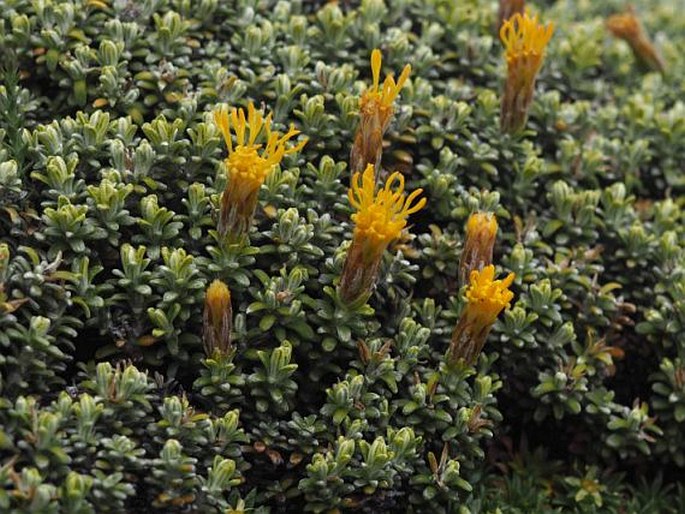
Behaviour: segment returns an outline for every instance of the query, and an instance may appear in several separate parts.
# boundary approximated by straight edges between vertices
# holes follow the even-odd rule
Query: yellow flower
[[[525,0],[499,0],[498,21],[497,30],[499,31],[505,21],[511,18],[514,14],[518,13],[520,14],[524,13],[525,4]]]
[[[468,302],[467,313],[480,326],[492,325],[501,311],[506,307],[510,307],[510,303],[513,298],[513,293],[508,289],[515,279],[515,273],[510,273],[504,280],[494,280],[495,267],[492,265],[484,267],[481,271],[475,270],[471,272],[470,281],[470,285],[466,293],[466,297]]]
[[[355,137],[350,158],[350,167],[352,172],[359,172],[365,169],[368,163],[379,168],[382,151],[382,139],[389,125],[394,110],[393,104],[411,73],[411,66],[407,63],[396,83],[392,76],[387,76],[381,85],[380,76],[382,61],[382,55],[379,49],[374,49],[371,56],[371,64],[373,80],[372,85],[363,92],[360,99],[360,122]]]
[[[546,26],[538,23],[538,16],[536,15],[531,18],[529,12],[522,14],[516,13],[509,19],[505,21],[500,31],[500,37],[505,47],[507,62],[531,56],[536,57],[542,57],[545,49],[552,35],[554,28],[552,23]]]
[[[382,189],[376,190],[374,166],[369,163],[363,174],[355,173],[348,194],[349,201],[356,211],[351,217],[355,225],[352,242],[345,262],[339,290],[341,298],[346,302],[350,303],[368,294],[374,282],[377,268],[383,253],[391,242],[399,237],[406,225],[408,216],[422,209],[426,203],[425,197],[415,202],[423,189],[419,189],[406,196],[404,190],[404,177],[398,172],[391,174]]]
[[[225,283],[219,280],[214,280],[207,289],[206,296],[206,304],[208,307],[213,326],[217,327],[224,314],[231,306],[231,298],[230,291]]]
[[[219,232],[222,236],[228,234],[234,237],[242,236],[249,228],[257,202],[259,189],[274,166],[279,165],[284,156],[301,150],[306,143],[306,139],[291,147],[286,144],[300,132],[292,126],[284,135],[272,130],[272,113],[265,117],[249,102],[247,116],[243,108],[233,108],[229,113],[227,108],[223,106],[214,112],[214,121],[222,133],[228,149],[228,156],[225,161],[228,175],[228,184],[222,197],[221,211],[218,226]]]
[[[495,269],[493,265],[489,265],[480,270],[471,271],[470,284],[466,292],[467,303],[453,332],[448,354],[448,362],[455,362],[462,358],[469,364],[474,363],[482,349],[492,326],[503,309],[509,307],[514,295],[509,289],[515,278],[515,273],[510,273],[504,280],[495,280]]]
[[[507,76],[501,110],[501,129],[507,132],[514,132],[520,130],[525,124],[528,112],[533,97],[535,81],[543,61],[545,49],[553,33],[554,27],[552,23],[545,26],[539,23],[537,15],[531,17],[527,12],[523,14],[517,13],[503,23],[499,34],[505,48],[505,56],[507,63]]]
[[[379,110],[384,114],[388,115],[392,113],[392,104],[399,94],[411,72],[411,67],[408,63],[404,68],[397,82],[395,82],[394,77],[387,75],[381,87],[380,82],[380,75],[382,63],[382,55],[379,49],[373,49],[371,57],[371,63],[373,82],[372,86],[365,90],[360,100],[360,106],[362,111],[374,111]]]
[[[462,285],[466,284],[470,275],[473,270],[479,270],[492,263],[493,249],[498,229],[497,219],[493,213],[477,212],[472,214],[467,221],[465,242],[460,261],[460,280]]]
[[[232,349],[231,341],[232,319],[232,311],[230,290],[225,283],[219,280],[214,280],[206,290],[203,318],[203,337],[205,346],[205,350],[208,356],[212,356],[217,352],[224,355],[229,353]]]
[[[606,21],[606,25],[608,29],[613,35],[626,41],[631,48],[635,57],[643,66],[663,73],[665,69],[663,61],[644,31],[632,8],[630,8],[627,12],[610,16]]]
[[[398,238],[406,225],[408,216],[422,209],[426,203],[426,199],[422,198],[418,202],[413,203],[422,192],[421,188],[408,195],[404,195],[404,176],[398,172],[392,173],[388,178],[384,187],[376,192],[374,166],[369,164],[363,174],[355,173],[348,194],[350,204],[358,211],[351,216],[355,224],[354,237],[364,241],[365,245],[372,254],[382,253],[391,241]]]
[[[467,237],[472,237],[480,233],[484,233],[488,235],[488,237],[493,237],[497,234],[498,226],[495,215],[491,213],[477,212],[470,215],[466,226]]]

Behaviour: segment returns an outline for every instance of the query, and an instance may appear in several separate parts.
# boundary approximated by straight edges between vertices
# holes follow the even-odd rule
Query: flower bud
[[[493,213],[475,212],[469,217],[466,227],[466,237],[460,260],[460,285],[467,285],[468,279],[472,271],[476,270],[480,271],[486,266],[492,264],[493,250],[498,228],[496,217]]]
[[[231,336],[232,324],[232,311],[230,291],[225,283],[219,280],[214,280],[207,289],[205,297],[205,301],[203,317],[203,335],[205,350],[206,354],[211,357],[217,352],[223,355],[229,354],[232,350]]]
[[[628,43],[637,61],[643,66],[649,69],[663,73],[665,69],[663,61],[661,57],[645,33],[641,24],[637,18],[633,9],[631,8],[625,13],[612,15],[606,21],[606,25],[608,29],[614,36],[624,40]]]
[[[353,237],[344,266],[339,288],[339,295],[345,303],[350,304],[367,298],[375,281],[376,275],[383,253],[391,242],[399,237],[406,224],[409,215],[422,209],[426,203],[425,197],[414,203],[423,190],[419,189],[408,195],[404,194],[404,177],[398,172],[391,174],[382,190],[376,190],[374,166],[369,164],[363,174],[355,173],[348,194],[350,204],[358,211],[351,216],[355,226]]]

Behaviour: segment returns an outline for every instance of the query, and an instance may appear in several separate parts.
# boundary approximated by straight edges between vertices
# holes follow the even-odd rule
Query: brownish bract
[[[232,314],[231,295],[228,286],[223,282],[219,280],[214,280],[207,289],[205,296],[204,310],[203,315],[203,336],[205,351],[210,358],[216,354],[227,355],[232,351],[231,333],[232,329]]]
[[[361,172],[371,163],[378,172],[380,168],[383,137],[387,130],[394,111],[393,103],[407,80],[411,72],[411,66],[407,64],[396,83],[392,76],[387,76],[381,86],[380,79],[382,56],[380,50],[374,49],[371,56],[371,64],[373,79],[373,84],[362,93],[360,100],[359,125],[356,132],[350,156],[350,168],[352,173]]]
[[[523,14],[525,10],[525,0],[500,0],[499,3],[497,27],[497,31],[499,31],[505,21],[509,19],[515,14]]]
[[[633,9],[631,7],[627,12],[610,16],[606,21],[607,29],[615,36],[627,42],[631,49],[636,59],[644,66],[652,70],[658,71],[662,73],[665,71],[663,60],[646,34]]]
[[[455,363],[462,358],[468,364],[473,364],[482,350],[490,331],[498,316],[505,307],[509,307],[514,295],[509,289],[515,278],[515,273],[510,273],[504,280],[495,280],[495,269],[493,265],[488,265],[480,271],[476,270],[472,271],[470,277],[470,284],[466,292],[467,303],[453,332],[447,355],[448,363]]]
[[[288,146],[288,141],[300,133],[292,125],[286,134],[282,135],[271,128],[272,114],[265,116],[254,108],[253,102],[248,103],[247,117],[243,108],[234,108],[229,112],[225,106],[214,111],[214,120],[223,135],[229,153],[225,161],[228,177],[228,182],[222,196],[218,225],[218,231],[221,236],[227,236],[232,240],[238,240],[249,230],[258,200],[259,189],[272,169],[281,162],[284,156],[301,150],[306,143],[306,139],[295,145]]]
[[[471,272],[475,270],[480,270],[492,263],[494,245],[498,229],[497,219],[493,213],[477,212],[472,214],[467,221],[465,242],[460,261],[460,282],[462,286],[467,285]]]

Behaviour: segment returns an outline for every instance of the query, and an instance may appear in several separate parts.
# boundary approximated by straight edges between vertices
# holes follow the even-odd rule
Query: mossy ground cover
[[[627,22],[607,17],[629,11],[622,0],[526,2],[542,23],[553,25],[523,129],[499,119],[507,89],[506,53],[497,33],[499,3],[474,0],[376,0],[335,2],[256,0],[1,0],[0,16],[0,512],[97,512],[354,512],[507,513],[554,512],[685,513],[685,227],[685,4],[673,0],[634,1],[634,13],[654,53],[614,35]],[[378,184],[398,170],[408,195],[419,189],[426,201],[387,242],[362,221],[350,166],[363,106],[360,99],[373,83],[372,50],[382,51],[381,81],[411,65],[368,163],[379,153]],[[254,189],[254,214],[245,195],[241,237],[233,237],[226,203],[236,165],[215,113],[251,104],[283,135],[295,128],[287,150]],[[476,212],[497,219],[490,257],[499,280],[513,273],[510,304],[496,317],[471,360],[454,348],[453,330],[473,344],[476,295],[464,272],[469,217]],[[352,261],[365,280],[345,286],[346,260],[375,236],[374,268]],[[231,317],[212,318],[207,289],[215,279],[228,286]]]

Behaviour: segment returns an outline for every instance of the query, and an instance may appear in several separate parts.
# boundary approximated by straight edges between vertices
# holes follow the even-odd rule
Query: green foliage
[[[626,43],[608,35],[603,19],[624,8],[623,2],[545,1],[530,7],[556,26],[538,81],[527,129],[516,136],[500,134],[498,120],[504,63],[495,28],[496,2],[439,0],[364,0],[357,2],[258,0],[8,0],[0,12],[0,511],[14,513],[89,512],[414,512],[418,513],[685,512],[685,490],[679,484],[685,464],[685,179],[685,17],[673,1],[636,2],[637,13],[668,66],[665,74],[640,72]],[[382,168],[404,173],[408,190],[423,188],[428,206],[410,218],[409,232],[385,251],[371,297],[348,306],[336,292],[352,232],[348,161],[358,118],[358,97],[372,79],[368,58],[373,47],[383,49],[383,76],[413,65],[384,141]],[[291,123],[309,139],[302,151],[285,157],[264,182],[249,237],[238,242],[224,240],[215,229],[226,178],[223,138],[210,113],[220,103],[245,107],[249,100],[272,111],[275,130],[286,131]],[[512,307],[501,314],[476,365],[447,365],[444,356],[466,298],[458,282],[465,221],[476,210],[494,211],[500,224],[493,258],[499,272],[516,272]],[[214,278],[226,282],[233,298],[233,349],[226,354],[204,355],[202,337],[204,291]]]

